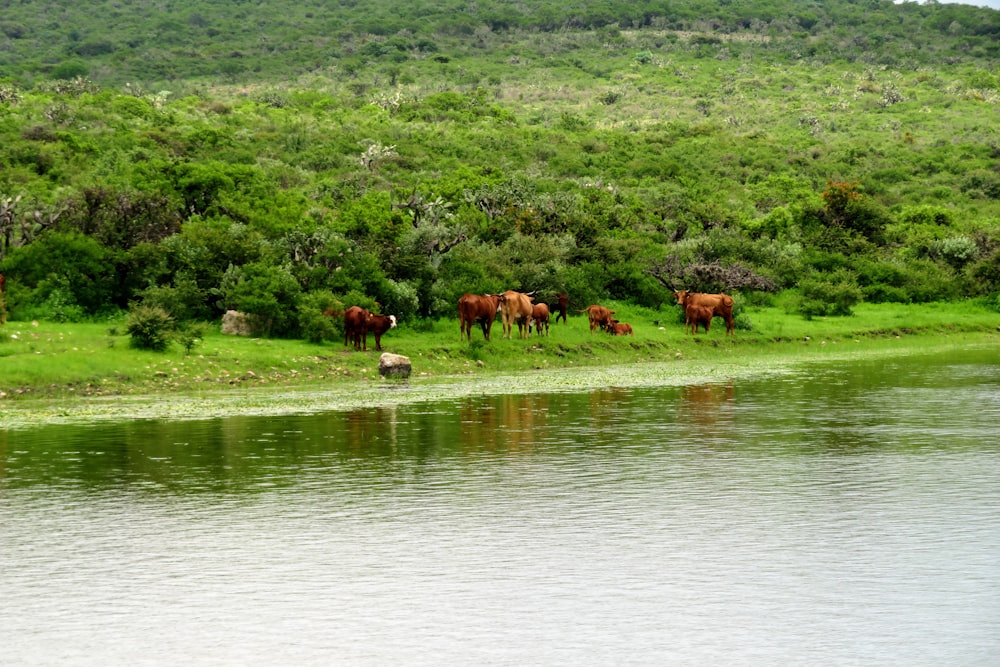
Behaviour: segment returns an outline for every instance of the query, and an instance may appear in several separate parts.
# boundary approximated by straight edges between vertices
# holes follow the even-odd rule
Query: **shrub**
[[[225,308],[234,309],[253,316],[256,330],[263,335],[288,335],[296,333],[296,306],[302,289],[286,266],[270,266],[262,262],[255,262],[239,267],[229,266],[219,288]]]
[[[206,328],[204,323],[185,323],[177,325],[175,336],[177,340],[184,348],[186,355],[190,355],[193,348],[204,339]]]
[[[126,331],[130,337],[130,344],[133,348],[161,352],[165,351],[169,345],[171,337],[175,330],[175,321],[163,308],[139,305],[130,310],[126,318]]]
[[[18,298],[14,312],[15,318],[21,320],[44,320],[58,322],[79,322],[84,320],[86,315],[85,310],[78,304],[67,277],[56,274],[51,274],[46,278],[40,281],[36,289],[32,291],[24,300]]]
[[[743,331],[752,331],[753,327],[751,319],[746,313],[741,313],[734,316],[734,328]]]
[[[806,278],[799,282],[800,292],[800,300],[797,309],[807,320],[817,316],[847,316],[853,314],[852,308],[861,300],[861,291],[853,277],[845,271],[840,271],[824,276],[814,276]]]
[[[207,292],[200,289],[193,280],[185,278],[178,278],[174,286],[153,286],[139,292],[143,305],[162,308],[179,321],[197,319],[209,319],[211,315],[206,303]]]
[[[974,240],[965,236],[953,236],[944,239],[932,245],[932,254],[936,254],[953,267],[959,269],[970,261],[976,258],[978,254],[978,246]]]
[[[80,233],[47,232],[31,243],[12,250],[4,262],[7,275],[17,275],[19,284],[34,291],[26,301],[32,304],[40,304],[52,298],[52,305],[68,305],[79,307],[85,314],[95,314],[106,310],[115,300],[115,279],[111,254],[97,240]],[[75,316],[68,316],[59,321],[75,321]],[[40,319],[52,319],[44,315],[35,315]]]
[[[79,77],[86,77],[89,73],[89,68],[83,63],[79,61],[71,60],[58,64],[51,72],[52,79],[69,80]]]
[[[1000,290],[1000,249],[969,265],[966,270],[968,274],[974,282],[975,286],[982,293],[994,293]]]
[[[397,282],[392,280],[387,280],[385,292],[382,297],[381,313],[394,315],[400,320],[411,319],[417,315],[420,304],[417,288],[411,283],[404,281]]]
[[[327,340],[338,340],[343,334],[343,319],[335,314],[343,312],[345,305],[331,293],[327,291],[316,291],[302,296],[299,301],[298,312],[298,326],[303,338],[312,343],[319,344]]]

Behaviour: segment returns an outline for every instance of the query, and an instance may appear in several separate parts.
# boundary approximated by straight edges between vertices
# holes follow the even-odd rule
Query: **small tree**
[[[130,310],[126,318],[126,330],[130,337],[130,344],[133,348],[163,352],[168,348],[171,336],[175,330],[175,321],[163,308],[139,305]]]

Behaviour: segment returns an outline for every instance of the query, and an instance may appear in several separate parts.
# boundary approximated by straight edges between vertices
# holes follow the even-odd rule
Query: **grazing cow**
[[[382,350],[380,343],[381,336],[390,329],[397,326],[396,316],[392,315],[370,314],[369,312],[366,322],[366,330],[363,334],[363,349],[367,351],[367,332],[373,333],[375,340],[375,348],[378,352]]]
[[[685,306],[686,324],[685,333],[689,331],[693,334],[697,334],[699,325],[704,326],[705,332],[708,333],[710,329],[711,321],[713,317],[713,308],[709,306],[692,304],[690,303]]]
[[[548,306],[543,303],[533,305],[531,318],[528,327],[529,333],[533,324],[537,332],[540,336],[544,327],[546,337],[549,331],[549,324],[550,314]]]
[[[591,334],[597,327],[605,328],[610,322],[615,311],[611,311],[603,306],[593,304],[584,309],[576,312],[587,312],[588,314]]]
[[[345,336],[344,345],[346,346],[353,343],[354,349],[360,351],[362,348],[362,340],[366,337],[367,331],[367,323],[370,313],[366,310],[358,306],[352,306],[344,311],[344,328]]]
[[[618,336],[631,335],[635,336],[633,330],[630,324],[626,323],[622,323],[616,320],[612,320],[603,328],[609,333]]]
[[[565,324],[567,320],[567,310],[569,303],[569,299],[568,294],[563,293],[559,293],[555,295],[558,303],[553,305],[553,310],[557,313],[554,319],[556,324],[561,317]]]
[[[732,297],[723,293],[715,294],[696,293],[685,290],[679,290],[672,292],[678,304],[686,308],[689,304],[712,307],[712,317],[722,317],[726,324],[726,335],[734,335],[733,307],[734,301]]]
[[[500,296],[500,305],[503,328],[503,337],[511,339],[513,323],[517,323],[520,339],[525,337],[525,330],[531,318],[533,306],[533,293],[523,293],[509,290]]]
[[[471,343],[471,330],[474,323],[479,322],[485,339],[489,342],[491,328],[500,307],[500,295],[493,294],[483,295],[465,294],[458,300],[458,313],[460,322],[462,341],[467,337]]]

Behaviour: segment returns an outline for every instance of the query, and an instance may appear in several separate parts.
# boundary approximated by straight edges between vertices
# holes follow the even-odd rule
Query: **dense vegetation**
[[[139,304],[164,310],[172,321],[212,320],[231,307],[254,315],[262,333],[322,340],[337,334],[323,311],[338,304],[379,305],[408,323],[453,314],[458,295],[512,288],[568,293],[580,304],[612,298],[654,308],[669,296],[667,285],[733,290],[749,301],[789,289],[803,315],[847,314],[858,301],[907,303],[974,297],[995,298],[1000,289],[1000,79],[1000,11],[957,5],[866,2],[581,2],[568,9],[548,0],[517,3],[381,2],[283,5],[112,1],[85,5],[28,0],[4,4],[0,28],[0,262],[11,318],[72,321],[117,316]]]

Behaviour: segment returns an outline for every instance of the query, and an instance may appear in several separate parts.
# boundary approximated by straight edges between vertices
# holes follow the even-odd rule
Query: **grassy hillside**
[[[515,4],[490,0],[475,2],[377,0],[373,2],[220,3],[201,0],[99,0],[83,4],[53,0],[27,0],[4,3],[0,28],[0,72],[25,81],[81,73],[106,86],[131,82],[149,86],[198,78],[248,82],[294,78],[304,73],[336,72],[368,81],[373,69],[397,68],[401,74],[423,60],[449,62],[501,72],[495,65],[514,56],[523,62],[564,59],[588,64],[595,74],[608,73],[587,53],[591,39],[612,50],[619,46],[621,30],[648,32],[648,46],[655,54],[687,32],[704,35],[699,45],[707,56],[715,55],[719,40],[768,44],[765,53],[782,60],[810,59],[825,63],[841,59],[899,66],[936,65],[947,60],[979,60],[983,65],[996,58],[1000,22],[996,11],[960,5],[893,3],[888,0],[805,2],[790,0],[767,1],[651,0],[640,2],[579,1],[569,5],[551,0],[528,0]]]
[[[140,303],[164,309],[178,320],[214,320],[229,307],[257,315],[261,334],[325,339],[337,336],[320,312],[349,302],[378,307],[406,319],[450,316],[461,293],[520,289],[570,293],[579,303],[613,299],[655,309],[669,298],[668,285],[741,292],[748,303],[766,303],[768,294],[793,289],[804,317],[849,313],[858,302],[927,302],[1000,293],[1000,83],[996,77],[1000,12],[964,6],[869,3],[583,3],[570,10],[548,3],[451,5],[442,3],[315,4],[111,3],[95,7],[30,2],[6,7],[0,22],[0,221],[0,272],[7,276],[9,312],[13,318],[67,321],[112,317]]]

